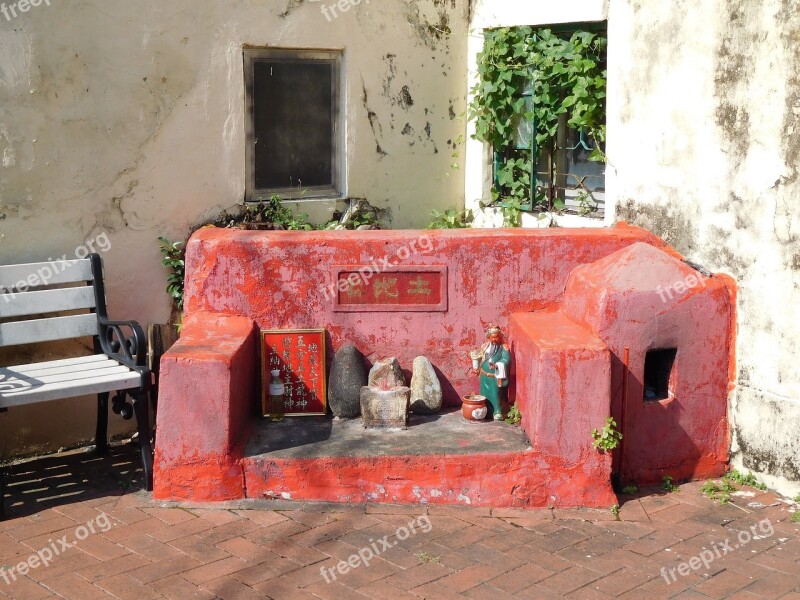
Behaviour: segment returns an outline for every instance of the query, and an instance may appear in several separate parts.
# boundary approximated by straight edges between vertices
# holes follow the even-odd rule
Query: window
[[[252,201],[274,195],[309,198],[343,196],[344,146],[340,87],[341,51],[269,49],[244,49],[247,113],[247,200]]]
[[[485,46],[479,57],[478,82],[473,89],[474,98],[470,108],[476,123],[475,137],[492,145],[493,157],[492,203],[523,210],[553,210],[602,216],[605,186],[606,53],[607,41],[604,22],[556,27],[516,27],[485,30]]]
[[[648,351],[645,356],[643,400],[646,402],[664,400],[669,398],[669,390],[672,376],[674,362],[677,354],[677,349],[660,349]]]

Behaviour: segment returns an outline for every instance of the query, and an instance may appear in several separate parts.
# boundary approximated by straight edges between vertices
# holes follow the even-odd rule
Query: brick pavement
[[[791,523],[787,504],[773,494],[747,488],[727,506],[703,497],[699,482],[682,485],[679,492],[645,491],[623,503],[616,521],[610,510],[538,510],[372,505],[344,506],[265,501],[208,507],[170,507],[156,504],[141,490],[141,481],[133,449],[124,445],[102,460],[84,452],[66,453],[12,466],[10,480],[9,517],[0,527],[0,596],[24,599],[59,597],[80,600],[95,598],[265,598],[282,599],[437,598],[544,599],[661,598],[800,599],[800,523]],[[47,547],[58,549],[48,567],[40,563],[23,575],[9,570]],[[359,552],[370,561],[368,567],[357,558]],[[61,550],[62,536],[70,547]]]

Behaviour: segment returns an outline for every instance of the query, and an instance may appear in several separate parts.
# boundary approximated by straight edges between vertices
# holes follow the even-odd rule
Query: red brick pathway
[[[116,449],[111,457],[101,460],[83,452],[49,457],[12,467],[8,518],[0,527],[0,597],[29,598],[59,597],[80,600],[98,598],[346,599],[375,598],[447,599],[658,598],[800,599],[800,523],[791,523],[789,506],[773,494],[745,488],[748,496],[734,496],[732,504],[722,505],[702,496],[699,483],[682,485],[679,492],[648,491],[623,503],[617,521],[609,510],[518,510],[475,508],[311,505],[291,502],[226,505],[212,508],[162,507],[142,493],[134,456],[129,448]],[[31,566],[24,575],[17,566],[25,560]],[[44,567],[48,547],[55,554]]]

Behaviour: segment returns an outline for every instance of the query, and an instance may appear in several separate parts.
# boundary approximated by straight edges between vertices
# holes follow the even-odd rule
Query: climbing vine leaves
[[[547,28],[515,27],[494,29],[486,31],[484,48],[478,58],[478,81],[472,90],[473,96],[469,112],[475,123],[475,138],[491,144],[497,156],[492,200],[500,200],[507,209],[510,202],[519,206],[530,205],[533,199],[533,207],[549,209],[544,183],[537,178],[534,198],[530,197],[533,166],[539,163],[545,153],[554,153],[560,122],[575,130],[580,130],[596,145],[588,159],[606,160],[600,145],[605,141],[606,83],[605,53],[607,38],[589,31],[576,31],[568,35],[556,34]],[[516,133],[521,123],[533,123],[534,150],[519,147],[519,137]]]

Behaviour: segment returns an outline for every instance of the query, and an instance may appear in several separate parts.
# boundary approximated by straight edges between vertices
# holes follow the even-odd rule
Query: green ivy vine
[[[605,142],[606,84],[605,51],[608,38],[596,33],[585,31],[576,31],[568,35],[555,33],[549,28],[524,27],[487,29],[484,48],[478,58],[478,81],[472,90],[473,97],[468,113],[475,123],[475,139],[490,143],[499,158],[495,165],[495,180],[492,191],[492,203],[499,202],[504,209],[504,220],[508,226],[518,224],[521,210],[528,208],[542,210],[560,209],[559,202],[550,203],[545,182],[536,179],[534,195],[531,199],[531,178],[535,176],[534,169],[545,152],[554,153],[560,118],[565,120],[569,127],[583,132],[596,146],[588,158],[600,161],[606,160],[600,146]],[[536,156],[532,150],[515,148],[515,133],[522,120],[534,123]],[[532,96],[534,102],[526,101],[525,95]]]

